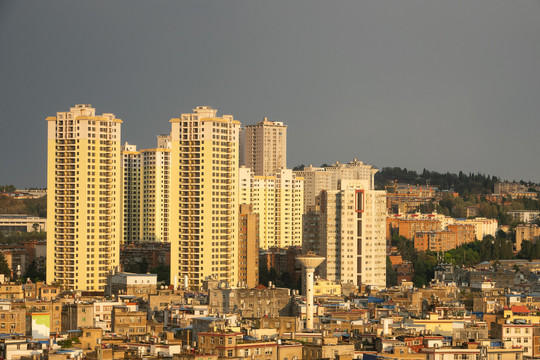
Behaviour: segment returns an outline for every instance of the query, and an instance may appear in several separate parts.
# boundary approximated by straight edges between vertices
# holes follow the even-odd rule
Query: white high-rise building
[[[247,167],[252,168],[256,176],[271,176],[278,170],[287,168],[287,161],[286,156],[287,148],[286,144],[287,134],[287,126],[280,122],[269,121],[265,116],[264,120],[254,125],[247,125],[243,131],[242,137],[244,138],[244,149],[243,164]]]
[[[387,212],[385,191],[377,191],[372,189],[372,182],[368,180],[340,180],[338,190],[326,190],[321,192],[319,255],[326,257],[326,261],[321,267],[321,276],[329,280],[340,282],[351,282],[357,285],[369,285],[384,288],[386,284],[386,220]]]
[[[316,202],[316,198],[322,190],[328,190],[332,189],[332,173],[327,171],[323,168],[314,167],[311,165],[299,171],[294,171],[297,176],[304,178],[304,213],[315,210]]]
[[[347,164],[341,164],[337,162],[331,166],[318,168],[311,165],[301,170],[294,172],[299,176],[305,178],[304,213],[313,210],[316,203],[316,198],[322,190],[337,190],[341,180],[359,180],[368,181],[370,188],[374,188],[374,174],[379,170],[373,167],[355,159]]]
[[[259,240],[260,248],[265,249],[272,247],[302,246],[302,241],[303,183],[303,179],[295,175],[291,169],[282,169],[277,171],[271,176],[255,176],[251,168],[241,167],[239,171],[239,204],[252,204],[254,213],[259,215]]]
[[[64,290],[76,290],[101,291],[105,289],[107,273],[119,264],[119,250],[122,232],[121,135],[121,120],[109,113],[97,115],[91,105],[81,104],[46,119],[48,123],[47,210],[47,283],[59,282]]]
[[[183,283],[186,276],[189,288],[199,289],[205,277],[212,275],[233,285],[238,282],[238,150],[240,122],[233,119],[231,115],[216,116],[217,110],[207,106],[198,106],[193,112],[183,114],[178,118],[171,119],[171,202],[170,215],[171,263],[171,282],[176,285]]]

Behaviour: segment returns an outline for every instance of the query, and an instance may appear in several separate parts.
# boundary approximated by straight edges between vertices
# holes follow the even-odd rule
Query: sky
[[[288,166],[351,161],[355,158],[378,167],[397,166],[419,171],[478,172],[511,179],[540,182],[540,0],[474,0],[234,1],[160,1],[118,0],[112,1],[0,0],[0,184],[13,184],[19,187],[46,187],[46,118],[77,104],[93,104],[98,114],[111,112],[123,120],[122,139],[146,149],[155,145],[156,135],[170,132],[169,119],[190,111],[200,104],[218,108],[218,114],[231,114],[243,124],[254,124],[265,117],[288,124]]]

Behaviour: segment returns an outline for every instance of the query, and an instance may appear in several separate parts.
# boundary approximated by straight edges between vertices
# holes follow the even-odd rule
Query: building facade
[[[142,158],[141,189],[142,196],[141,207],[142,218],[141,241],[150,241],[169,242],[170,183],[170,151],[169,143],[165,142],[164,147],[141,150]]]
[[[257,286],[259,282],[259,215],[254,213],[252,209],[252,205],[244,204],[239,205],[239,256],[238,260],[239,268],[239,283],[250,288]]]
[[[337,282],[352,282],[358,286],[369,285],[384,288],[386,284],[386,231],[385,222],[387,214],[386,203],[386,192],[373,190],[371,180],[342,180],[338,190],[323,191],[321,197],[321,216],[320,221],[321,227],[320,236],[319,255],[326,257],[326,261],[319,267],[322,277]]]
[[[365,164],[361,161],[356,159],[346,164],[341,164],[337,161],[335,164],[322,168],[316,168],[311,165],[299,171],[294,171],[298,176],[305,179],[305,183],[304,190],[305,194],[304,199],[304,212],[306,213],[315,208],[317,196],[324,190],[338,190],[340,181],[345,180],[360,180],[368,182],[370,188],[374,189],[374,175],[379,170],[370,165]]]
[[[266,249],[274,247],[302,246],[302,214],[303,192],[303,179],[296,176],[292,170],[286,169],[279,170],[272,176],[255,176],[250,168],[241,167],[239,171],[239,204],[252,204],[254,213],[259,214],[259,229],[260,249]]]
[[[46,231],[46,225],[47,219],[28,215],[10,214],[0,214],[0,232],[9,233],[19,232],[23,232]]]
[[[244,143],[244,161],[246,167],[253,169],[255,175],[260,176],[267,176],[287,167],[286,156],[286,152],[287,126],[280,122],[269,121],[265,116],[264,120],[254,125],[247,125],[243,131]]]
[[[142,199],[141,194],[141,171],[142,167],[141,160],[141,154],[137,149],[136,145],[126,143],[121,147],[122,153],[122,168],[123,178],[122,182],[123,204],[123,232],[122,239],[124,243],[128,243],[141,240],[141,203]]]
[[[123,213],[124,225],[123,242],[146,241],[169,242],[170,181],[170,135],[159,135],[157,148],[137,150],[135,145],[126,144],[122,146],[123,184]]]
[[[108,272],[118,264],[120,242],[122,234],[122,209],[121,158],[120,145],[122,121],[109,113],[97,115],[91,105],[81,104],[46,119],[48,123],[48,138],[47,241],[47,283],[58,282],[65,289],[98,291],[104,289]]]
[[[540,210],[515,210],[511,211],[508,211],[508,215],[510,215],[515,221],[530,224],[534,222],[538,219],[540,219]]]
[[[217,110],[207,106],[199,106],[191,113],[182,114],[179,118],[171,118],[171,190],[171,221],[170,226],[171,248],[171,281],[175,285],[187,277],[189,288],[200,288],[205,277],[212,275],[231,284],[236,284],[238,279],[238,199],[237,195],[238,183],[238,138],[240,122],[233,119],[232,115],[216,116]]]

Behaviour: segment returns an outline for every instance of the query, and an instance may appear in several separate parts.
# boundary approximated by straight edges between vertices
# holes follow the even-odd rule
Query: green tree
[[[431,279],[433,279],[434,273],[434,269],[437,263],[436,254],[431,252],[422,252],[417,254],[417,259],[413,262],[414,266],[414,273],[413,282],[416,287],[421,287],[424,285],[428,285]]]
[[[4,277],[10,278],[11,276],[11,270],[7,262],[3,253],[0,253],[0,274],[4,274],[6,276]]]
[[[295,285],[292,280],[293,280],[291,274],[287,271],[285,272],[283,272],[279,277],[278,285],[282,287],[293,289]]]
[[[156,274],[158,282],[161,282],[165,284],[170,284],[170,266],[164,265],[166,264],[162,264],[148,270],[153,274]]]
[[[389,256],[387,256],[386,263],[386,286],[389,287],[396,286],[397,284],[397,274],[393,267],[391,262]]]
[[[34,282],[41,281],[45,281],[46,279],[46,272],[44,268],[42,269],[38,268],[36,260],[34,259],[29,265],[26,272],[24,273],[23,278],[25,279],[29,279]]]

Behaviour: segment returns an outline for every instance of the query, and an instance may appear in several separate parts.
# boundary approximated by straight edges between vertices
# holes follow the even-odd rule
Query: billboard
[[[31,313],[31,333],[33,339],[48,339],[50,336],[50,313]]]

